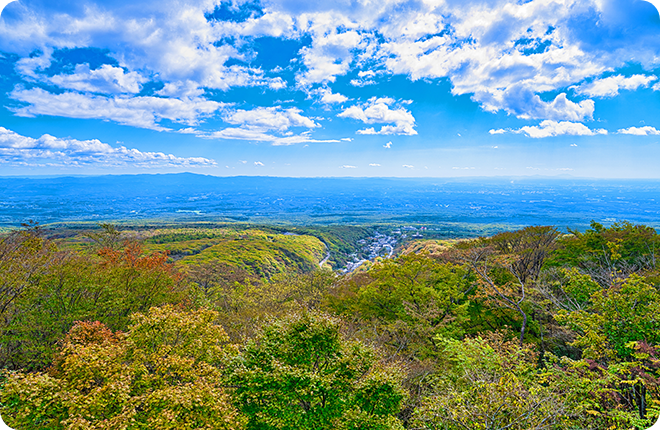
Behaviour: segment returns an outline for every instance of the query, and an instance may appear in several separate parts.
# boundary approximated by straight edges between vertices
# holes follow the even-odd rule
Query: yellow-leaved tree
[[[99,322],[77,322],[63,341],[61,349],[48,373],[6,373],[0,395],[3,419],[14,429],[197,429],[202,428],[225,429],[241,429],[244,421],[233,407],[222,385],[222,368],[234,351],[223,328],[215,323],[217,313],[206,310],[184,312],[169,305],[131,316],[131,323],[126,333],[113,332]]]

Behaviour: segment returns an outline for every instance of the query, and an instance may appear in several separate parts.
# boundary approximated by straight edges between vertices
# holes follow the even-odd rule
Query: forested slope
[[[214,428],[243,429],[643,429],[652,425],[660,410],[660,277],[656,254],[660,239],[655,229],[623,222],[607,227],[593,222],[587,231],[563,234],[553,227],[536,226],[484,238],[456,241],[420,241],[407,244],[398,258],[379,260],[367,270],[343,276],[303,262],[318,262],[325,248],[322,242],[300,228],[295,235],[273,230],[242,232],[195,230],[126,234],[111,227],[87,233],[86,239],[52,241],[36,225],[4,236],[0,242],[0,366],[0,409],[3,419],[16,429]],[[252,252],[263,257],[248,260]]]

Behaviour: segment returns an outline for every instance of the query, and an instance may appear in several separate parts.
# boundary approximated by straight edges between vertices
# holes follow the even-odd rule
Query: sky
[[[251,175],[302,177],[364,176],[383,177],[540,176],[615,178],[660,178],[660,1],[622,0],[333,0],[131,0],[19,0],[7,3],[0,16],[0,175],[84,175],[189,172],[220,176]]]

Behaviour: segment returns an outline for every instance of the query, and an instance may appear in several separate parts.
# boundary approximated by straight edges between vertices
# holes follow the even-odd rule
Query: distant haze
[[[494,224],[510,228],[528,225],[554,225],[561,229],[572,228],[583,229],[593,220],[606,224],[622,220],[660,227],[660,181],[547,179],[511,178],[503,179],[471,178],[467,179],[381,178],[316,178],[218,177],[189,174],[169,174],[165,175],[123,175],[88,177],[24,178],[0,178],[0,226],[11,227],[31,219],[43,224],[76,221],[129,221],[152,220],[279,222],[301,224],[411,224],[448,228],[464,223],[479,225]]]

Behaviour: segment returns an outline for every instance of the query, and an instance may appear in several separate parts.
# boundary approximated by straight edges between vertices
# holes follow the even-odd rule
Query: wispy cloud
[[[52,93],[39,88],[25,89],[17,88],[9,94],[13,99],[26,103],[27,106],[12,109],[18,116],[31,117],[46,115],[74,118],[111,120],[121,124],[162,131],[170,129],[159,124],[164,119],[188,125],[195,125],[223,107],[225,104],[200,98],[185,99],[165,98],[149,96],[131,97],[122,96],[110,97],[86,93],[66,92],[58,94]]]
[[[294,127],[301,127],[310,128],[321,127],[310,118],[301,115],[301,110],[297,108],[288,108],[284,109],[278,106],[274,107],[260,107],[250,110],[238,110],[227,112],[223,117],[224,121],[231,124],[241,125],[249,128],[263,130],[275,130],[284,131]]]
[[[97,140],[62,139],[46,134],[37,139],[21,135],[3,127],[0,127],[0,163],[12,165],[31,165],[77,167],[83,167],[92,165],[96,167],[127,167],[150,168],[175,167],[209,167],[217,165],[214,160],[201,157],[178,157],[174,155],[160,152],[146,152],[123,146],[112,146]]]
[[[604,135],[609,133],[604,129],[591,129],[581,123],[565,121],[560,122],[549,120],[545,120],[537,126],[525,126],[519,129],[490,129],[489,134],[500,134],[507,133],[524,134],[529,137],[534,138],[544,138],[564,135],[585,136]]]
[[[646,87],[652,82],[658,79],[654,76],[638,75],[627,77],[621,75],[611,76],[606,78],[594,80],[593,82],[583,84],[573,87],[577,93],[586,95],[590,97],[613,97],[619,94],[619,90],[635,90],[640,87]]]
[[[275,146],[286,146],[301,143],[337,143],[341,141],[334,139],[329,139],[321,140],[312,138],[308,132],[304,132],[296,135],[279,136],[259,129],[241,128],[240,127],[234,128],[229,127],[218,131],[210,132],[200,130],[196,130],[192,133],[198,137],[206,139],[216,139],[239,140],[262,142],[268,142]]]
[[[42,79],[61,88],[87,92],[111,94],[129,93],[134,94],[140,91],[143,83],[147,82],[147,79],[136,72],[125,72],[122,68],[113,66],[106,64],[95,70],[91,70],[88,64],[77,64],[73,74],[60,74],[47,78]]]
[[[276,106],[267,108],[261,106],[251,110],[226,110],[223,116],[224,122],[237,125],[240,127],[229,127],[221,130],[209,132],[204,130],[190,129],[181,130],[180,132],[194,134],[198,137],[208,139],[243,140],[261,142],[269,142],[277,146],[283,146],[301,143],[336,143],[341,141],[337,139],[312,139],[310,130],[321,126],[313,120],[301,114],[301,110],[297,108],[283,108]],[[308,130],[297,133],[290,131],[291,128],[307,128]]]

